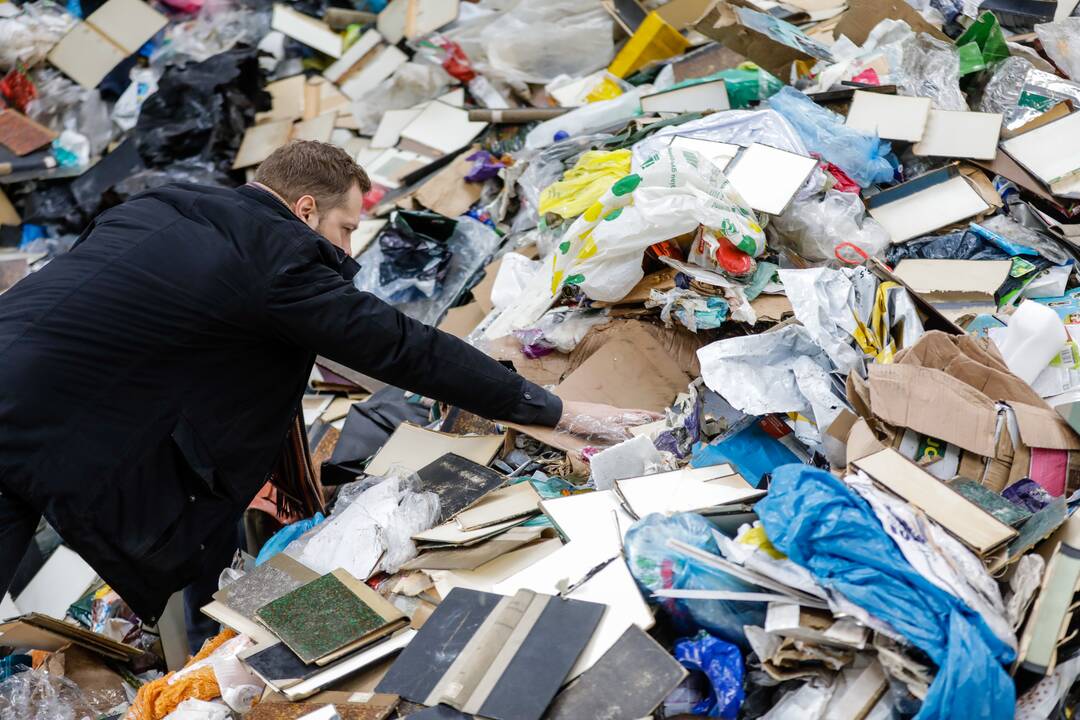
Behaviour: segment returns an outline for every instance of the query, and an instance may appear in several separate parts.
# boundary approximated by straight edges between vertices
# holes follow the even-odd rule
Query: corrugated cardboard
[[[421,206],[448,217],[456,217],[463,214],[480,199],[484,184],[476,182],[466,182],[465,177],[472,168],[473,162],[466,159],[472,154],[470,149],[464,151],[445,167],[433,174],[414,194],[414,198]]]
[[[904,0],[848,0],[849,9],[841,15],[834,31],[835,37],[846,36],[857,45],[863,45],[874,27],[883,19],[892,19],[904,21],[915,33],[927,33],[939,40],[952,43],[951,39],[938,28],[928,22]]]
[[[791,63],[795,61],[816,62],[813,57],[796,49],[783,44],[740,24],[734,9],[735,4],[718,0],[694,26],[694,30],[711,39],[718,41],[725,47],[746,57],[780,78],[789,77]]]

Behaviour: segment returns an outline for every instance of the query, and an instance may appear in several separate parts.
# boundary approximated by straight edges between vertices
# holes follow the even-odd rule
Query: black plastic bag
[[[202,62],[169,67],[162,76],[157,91],[144,102],[134,131],[139,151],[148,165],[163,166],[185,159],[208,161],[223,169],[230,168],[247,127],[253,124],[256,112],[270,109],[270,96],[263,88],[263,80],[255,48],[235,48],[209,58]]]
[[[405,302],[431,296],[437,293],[448,271],[452,254],[446,243],[456,228],[456,221],[436,213],[421,211],[396,211],[392,217],[391,226],[382,233],[379,240],[383,258],[379,268],[380,283],[395,302]]]

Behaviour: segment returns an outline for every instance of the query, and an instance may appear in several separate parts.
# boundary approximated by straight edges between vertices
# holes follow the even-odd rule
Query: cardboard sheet
[[[488,123],[469,121],[467,110],[436,101],[431,103],[407,126],[401,132],[401,138],[411,140],[435,151],[441,155],[450,154],[466,146],[487,127]]]
[[[1017,532],[971,502],[892,449],[887,449],[855,461],[855,466],[864,471],[876,482],[907,502],[920,509],[980,556],[984,556],[1017,536]]]
[[[392,0],[379,14],[377,20],[377,28],[387,39],[390,44],[397,44],[402,38],[411,39],[426,35],[455,20],[458,16],[459,0]]]
[[[371,141],[371,148],[385,148],[395,146],[399,140],[401,131],[421,113],[422,109],[405,109],[403,110],[389,110],[385,112]]]
[[[733,167],[727,171],[728,177],[734,187],[752,209],[768,214],[777,215],[782,214],[819,162],[815,158],[800,155],[761,144],[755,143],[745,149],[738,157]]]
[[[388,46],[376,51],[374,57],[353,74],[344,80],[341,86],[341,91],[352,100],[357,100],[395,72],[402,65],[408,60],[408,56],[395,46]]]
[[[234,160],[233,169],[241,169],[259,164],[277,149],[288,143],[292,135],[293,123],[292,119],[282,119],[250,127],[245,132],[239,149]]]
[[[410,423],[404,423],[398,427],[371,461],[366,470],[367,474],[376,476],[386,474],[393,465],[399,465],[416,472],[449,452],[482,465],[490,463],[501,447],[504,439],[504,435],[472,436],[451,435],[425,429]]]
[[[944,181],[899,197],[895,200],[868,208],[870,215],[885,227],[894,243],[916,238],[939,228],[964,220],[989,209],[989,205],[962,175],[956,175]],[[902,188],[902,184],[890,190]]]
[[[699,512],[731,503],[750,502],[763,496],[766,491],[753,488],[728,465],[692,468],[615,481],[617,492],[639,518],[655,512],[670,514],[681,512]]]
[[[54,46],[47,56],[51,63],[82,86],[90,89],[94,88],[122,61],[133,54],[168,23],[166,17],[141,0],[110,0],[77,25]]]
[[[59,619],[63,619],[69,606],[83,596],[97,578],[96,572],[76,553],[61,544],[34,576],[29,583],[14,599],[16,604],[22,612],[40,613]]]
[[[438,324],[438,329],[460,338],[466,338],[487,316],[478,303],[473,302],[466,305],[450,309],[442,321]]]
[[[939,110],[931,109],[925,131],[921,140],[914,145],[913,153],[918,156],[934,156],[991,160],[996,156],[998,139],[1001,131],[1002,115],[998,113],[989,113]]]
[[[343,51],[343,36],[330,29],[328,25],[315,18],[297,11],[287,5],[274,4],[270,27],[299,42],[334,58],[340,58]]]
[[[1068,116],[1002,142],[1000,147],[1017,162],[1045,184],[1051,186],[1063,180],[1068,180],[1080,172],[1080,112],[1073,112]],[[1052,192],[1058,193],[1052,187]]]
[[[343,53],[341,57],[328,67],[321,75],[331,83],[338,83],[345,78],[360,64],[366,61],[366,56],[373,51],[383,39],[377,30],[370,29],[362,35]]]
[[[464,530],[471,530],[500,523],[537,512],[539,508],[540,497],[529,481],[523,481],[494,490],[457,514],[454,521]]]
[[[930,302],[966,302],[993,303],[995,292],[1007,279],[1012,266],[1011,260],[987,261],[937,259],[904,259],[897,264],[894,273],[916,292],[925,296]]]
[[[931,99],[886,94],[863,91],[855,91],[845,124],[849,127],[869,135],[876,135],[883,139],[913,142],[921,140],[924,134],[931,108]]]

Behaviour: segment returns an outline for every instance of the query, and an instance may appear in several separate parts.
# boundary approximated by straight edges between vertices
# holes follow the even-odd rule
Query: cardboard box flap
[[[1056,411],[1044,408],[1014,402],[1009,404],[1015,413],[1021,438],[1024,444],[1030,447],[1059,450],[1080,450],[1080,438]]]
[[[1047,408],[1041,397],[1025,383],[1013,374],[989,368],[966,356],[961,355],[952,360],[944,370],[947,374],[978,390],[991,399],[997,401],[1019,402],[1037,407]]]
[[[889,424],[910,429],[986,457],[995,457],[997,414],[995,402],[971,387],[939,370],[905,365],[871,365],[869,375],[871,413]]]

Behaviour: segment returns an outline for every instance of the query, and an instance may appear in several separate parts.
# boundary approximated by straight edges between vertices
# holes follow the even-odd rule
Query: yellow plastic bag
[[[540,197],[539,211],[541,215],[551,212],[566,218],[576,217],[597,201],[616,181],[630,173],[631,165],[631,152],[628,148],[612,151],[590,151],[583,154],[574,167],[567,171],[561,180],[554,182],[542,191]]]

